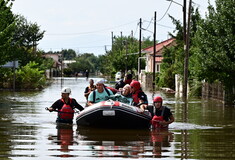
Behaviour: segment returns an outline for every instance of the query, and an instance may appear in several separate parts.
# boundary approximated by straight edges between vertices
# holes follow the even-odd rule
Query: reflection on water
[[[78,140],[81,141],[82,139],[82,144],[89,146],[90,150],[92,153],[93,157],[123,157],[127,158],[154,157],[163,157],[161,154],[163,147],[171,147],[169,142],[173,140],[173,133],[167,130],[160,131],[158,130],[151,131],[149,130],[134,130],[102,129],[77,128],[77,134],[79,138]]]
[[[60,149],[55,149],[63,153],[65,154],[62,154],[58,155],[58,157],[72,157],[72,155],[67,154],[72,150],[68,147],[74,144],[76,144],[74,140],[73,133],[73,125],[67,124],[57,124],[56,126],[57,131],[57,135],[49,135],[48,140],[51,140],[53,145],[54,144],[61,146],[60,147]],[[48,150],[52,150],[54,149],[50,149]],[[55,154],[54,156],[56,156]]]
[[[203,101],[199,99],[191,99],[185,104],[171,95],[166,95],[159,92],[165,99],[165,103],[171,109],[175,116],[176,122],[171,124],[168,131],[160,130],[139,130],[97,129],[76,127],[75,121],[73,125],[57,125],[55,122],[57,114],[53,112],[47,112],[44,108],[49,106],[60,97],[61,84],[59,79],[50,86],[42,91],[30,92],[16,92],[0,91],[0,159],[14,159],[18,160],[37,159],[58,159],[62,158],[77,159],[84,159],[86,160],[103,158],[112,159],[134,158],[139,159],[153,159],[157,158],[162,159],[202,159],[206,160],[217,159],[235,159],[235,109],[231,106],[225,106],[215,101]],[[85,87],[89,83],[83,78],[69,78],[64,80],[63,85],[72,88],[72,97],[84,106],[86,101],[83,95]],[[151,93],[146,94],[151,95]]]

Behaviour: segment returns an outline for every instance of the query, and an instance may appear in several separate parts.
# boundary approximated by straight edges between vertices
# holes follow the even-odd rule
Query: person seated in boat
[[[130,84],[132,80],[132,74],[126,74],[124,78],[125,79],[122,79],[115,84],[115,89],[117,89],[118,90],[123,88],[126,84]]]
[[[111,99],[115,101],[117,101],[131,105],[132,105],[133,100],[131,92],[131,86],[128,84],[126,84],[123,88],[121,92],[122,93],[116,93],[115,95],[108,97]]]
[[[88,97],[90,93],[96,89],[96,86],[94,85],[94,81],[95,80],[91,79],[89,81],[89,86],[86,87],[84,92],[84,96],[85,96],[87,101],[88,101]]]
[[[120,91],[112,87],[104,85],[104,87],[112,91],[114,95],[115,94]]]
[[[92,91],[88,97],[88,106],[93,105],[95,103],[96,103],[103,101],[108,100],[110,95],[113,95],[113,92],[109,89],[105,87],[104,86],[104,82],[105,81],[101,80],[97,82],[96,85],[96,90]]]
[[[51,107],[50,107],[47,109],[51,112],[54,111],[58,111],[58,116],[56,122],[63,123],[73,123],[74,111],[75,107],[76,108],[81,111],[84,109],[81,105],[77,103],[77,102],[74,98],[70,98],[69,96],[71,93],[71,89],[67,87],[66,87],[61,90],[61,99],[60,99],[53,103]]]
[[[151,121],[152,127],[153,129],[158,128],[168,128],[168,125],[172,123],[173,121],[174,123],[174,117],[171,111],[168,107],[162,105],[163,103],[163,99],[160,97],[155,97],[153,101],[153,108],[152,115],[153,117]]]
[[[148,102],[147,95],[142,91],[141,87],[140,82],[139,82],[135,80],[134,80],[130,83],[132,96],[133,100],[133,105],[136,106],[140,107],[140,108],[144,113],[144,111],[147,107],[148,106]]]

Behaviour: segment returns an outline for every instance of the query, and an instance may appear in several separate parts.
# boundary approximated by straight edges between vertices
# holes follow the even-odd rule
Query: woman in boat
[[[152,128],[168,128],[168,125],[172,123],[173,121],[174,123],[174,117],[171,111],[168,107],[162,105],[163,103],[163,99],[160,97],[155,97],[153,101],[153,108],[154,106],[153,113],[152,112],[153,116],[151,123],[152,121]]]
[[[77,103],[77,102],[74,98],[70,98],[69,96],[71,93],[71,89],[67,87],[66,87],[62,89],[61,94],[61,99],[58,100],[52,104],[52,106],[47,109],[51,112],[54,111],[58,111],[58,116],[56,122],[61,123],[71,123],[72,125],[73,121],[74,113],[74,109],[76,108],[81,111],[84,109],[81,105]]]
[[[95,103],[96,103],[103,101],[108,100],[110,95],[113,95],[113,92],[109,89],[104,86],[104,84],[103,80],[101,80],[97,82],[96,85],[96,90],[92,91],[88,97],[88,106],[93,105]]]
[[[134,80],[130,83],[131,89],[131,90],[133,101],[133,105],[136,106],[140,107],[140,108],[144,113],[144,111],[147,107],[148,103],[147,95],[142,91],[140,84],[140,82]]]

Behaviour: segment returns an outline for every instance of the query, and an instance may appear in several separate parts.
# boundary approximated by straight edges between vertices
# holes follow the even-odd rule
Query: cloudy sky
[[[143,22],[142,27],[147,29],[150,31],[142,31],[143,37],[151,36],[152,37],[154,12],[157,11],[157,40],[162,41],[169,38],[168,33],[173,31],[174,27],[168,15],[169,14],[182,21],[182,6],[178,5],[183,3],[183,0],[174,0],[180,4],[170,2],[166,0],[15,0],[12,8],[14,13],[22,15],[29,21],[33,23],[37,23],[41,29],[46,31],[44,37],[40,42],[38,48],[47,51],[59,51],[63,49],[72,49],[79,53],[93,53],[97,55],[105,53],[105,46],[109,50],[111,46],[111,32],[120,37],[121,31],[123,36],[128,36],[133,32],[134,37],[139,38],[139,20],[141,17]],[[198,7],[203,16],[207,10],[208,2],[207,0],[193,0],[195,7]],[[214,5],[214,0],[210,0],[213,5]]]

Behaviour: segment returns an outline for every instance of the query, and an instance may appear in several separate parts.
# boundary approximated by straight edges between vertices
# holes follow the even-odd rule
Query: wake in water
[[[186,130],[201,129],[219,129],[224,127],[216,127],[210,126],[200,125],[189,123],[177,122],[172,123],[170,126],[169,124],[169,129],[172,130]]]

